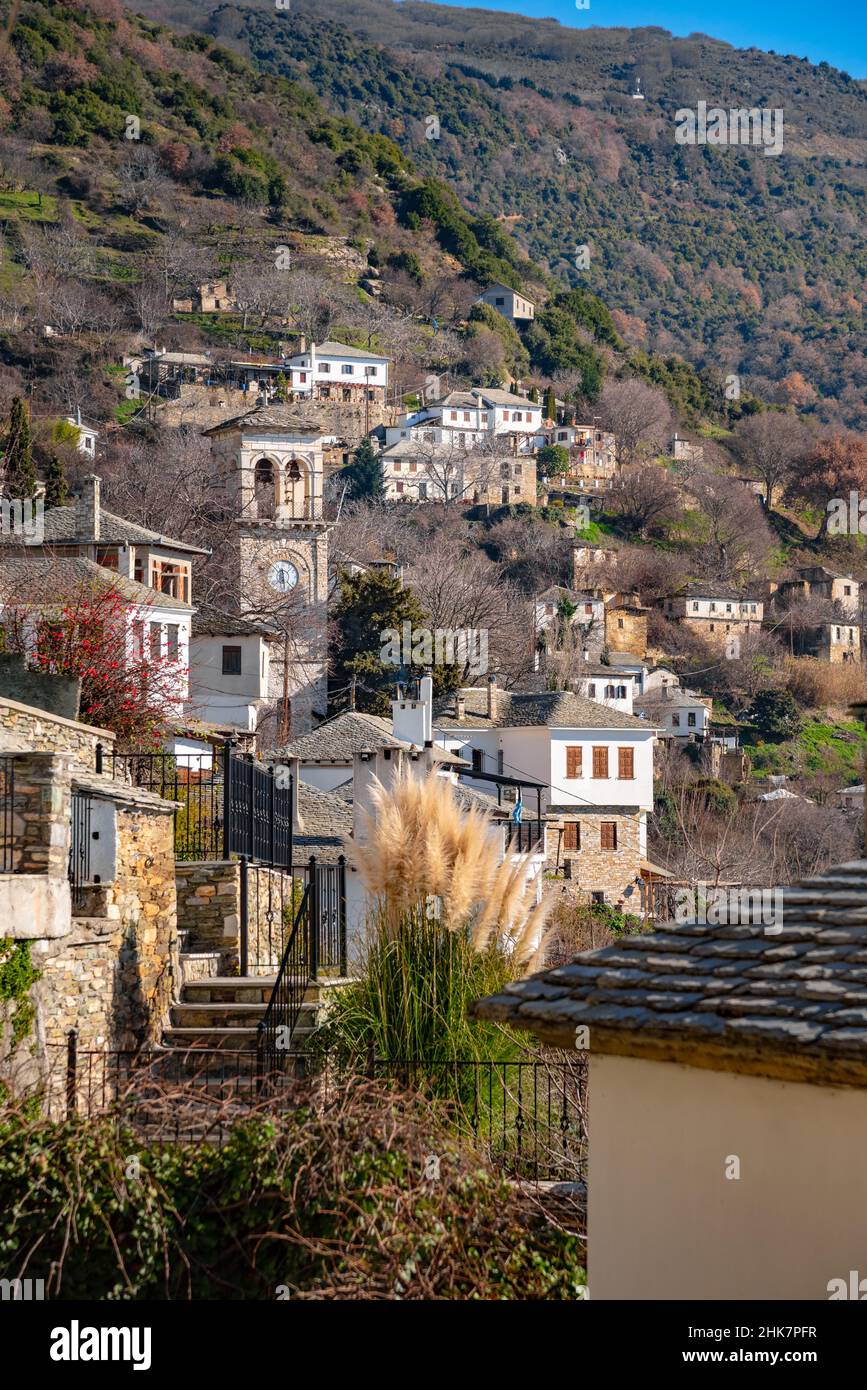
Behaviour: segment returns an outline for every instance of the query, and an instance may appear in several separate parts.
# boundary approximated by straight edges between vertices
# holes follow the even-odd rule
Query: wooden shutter
[[[566,851],[576,851],[580,849],[580,827],[578,822],[568,822],[564,823],[563,848]]]
[[[634,779],[634,749],[631,747],[620,747],[618,750],[618,775],[619,779]]]
[[[617,825],[613,822],[602,822],[600,826],[600,836],[601,848],[605,850],[616,850],[617,846]]]
[[[593,752],[593,778],[608,778],[608,750],[607,746],[599,747],[594,745]]]
[[[582,746],[567,746],[566,752],[567,762],[567,767],[566,772],[567,778],[577,778],[582,776]]]

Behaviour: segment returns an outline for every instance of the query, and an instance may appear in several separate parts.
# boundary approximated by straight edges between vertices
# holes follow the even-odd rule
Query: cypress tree
[[[30,499],[34,496],[37,482],[32,453],[32,444],[29,418],[23,399],[14,396],[11,405],[8,428],[5,441],[5,489],[7,497],[18,499]]]
[[[68,500],[68,486],[63,465],[58,455],[53,452],[49,455],[45,473],[45,490],[44,503],[47,510],[53,507],[63,506]]]
[[[545,396],[545,406],[544,411],[545,417],[550,419],[556,423],[557,417],[557,412],[555,391],[553,387],[548,387]]]

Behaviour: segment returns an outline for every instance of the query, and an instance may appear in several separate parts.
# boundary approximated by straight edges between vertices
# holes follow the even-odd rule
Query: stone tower
[[[268,623],[278,634],[271,656],[268,698],[271,710],[262,727],[263,742],[272,744],[307,731],[313,724],[313,713],[325,716],[327,695],[328,523],[322,519],[323,439],[319,425],[298,407],[275,405],[260,407],[206,430],[218,470],[225,480],[229,505],[235,514],[237,530],[233,556],[234,603],[240,615]]]

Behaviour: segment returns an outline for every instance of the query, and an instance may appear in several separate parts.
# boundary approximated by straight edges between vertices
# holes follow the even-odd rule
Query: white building
[[[202,721],[222,726],[230,725],[245,733],[256,732],[260,710],[268,703],[272,645],[278,640],[277,631],[265,622],[256,622],[201,606],[193,615],[190,645],[190,684],[189,713]]]
[[[691,690],[677,686],[664,685],[659,686],[638,699],[635,704],[635,712],[638,717],[646,719],[660,729],[662,736],[678,739],[703,738],[709,734],[712,720],[712,699]]]
[[[456,391],[415,411],[406,413],[399,417],[397,424],[386,429],[386,448],[416,440],[449,448],[467,451],[495,436],[515,436],[517,450],[530,450],[541,425],[542,405],[514,393],[498,389],[473,388],[469,391]]]
[[[82,420],[80,408],[74,416],[66,416],[67,423],[75,427],[78,431],[77,444],[78,452],[93,460],[96,456],[99,433],[95,428]]]
[[[523,294],[507,286],[500,284],[493,284],[481,295],[478,302],[487,304],[513,323],[531,321],[535,314],[534,303]]]
[[[326,341],[320,344],[311,343],[309,347],[287,359],[286,366],[289,374],[293,396],[298,399],[327,400],[350,402],[355,401],[384,401],[388,385],[389,358],[371,351],[332,341]]]

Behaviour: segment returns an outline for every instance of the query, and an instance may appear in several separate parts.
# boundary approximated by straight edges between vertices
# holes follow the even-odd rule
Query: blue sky
[[[712,5],[705,0],[653,0],[649,3],[638,3],[634,0],[590,0],[590,9],[577,10],[573,0],[476,0],[473,7],[504,10],[535,17],[551,17],[570,27],[613,26],[633,27],[660,26],[681,37],[691,32],[703,32],[739,47],[752,47],[805,57],[816,63],[824,60],[856,77],[867,77],[867,8],[864,0],[839,0],[827,5],[815,0],[726,0]],[[472,5],[472,0],[443,0],[449,4]]]

